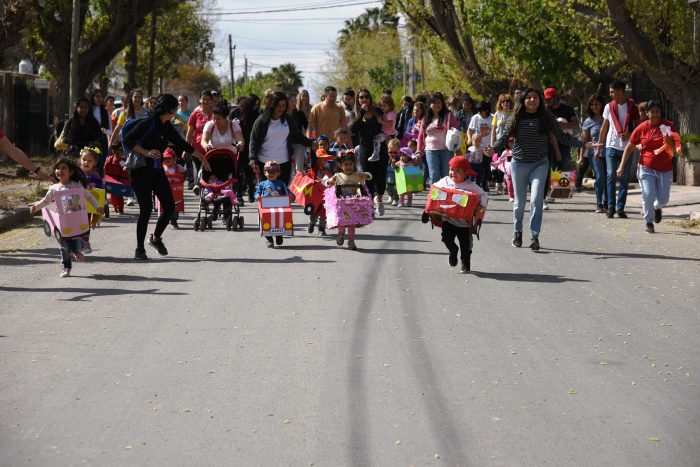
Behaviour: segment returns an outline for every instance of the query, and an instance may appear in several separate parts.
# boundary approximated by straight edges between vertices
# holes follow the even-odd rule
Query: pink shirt
[[[388,136],[392,136],[396,134],[395,125],[397,117],[397,111],[391,111],[383,114],[383,119],[388,121],[382,123],[382,127],[381,132]]]
[[[458,128],[457,120],[451,112],[446,117],[444,122],[441,124],[438,123],[438,119],[434,118],[426,128],[421,127],[418,138],[418,150],[421,152],[429,151],[446,150],[446,140],[447,130],[451,128]]]

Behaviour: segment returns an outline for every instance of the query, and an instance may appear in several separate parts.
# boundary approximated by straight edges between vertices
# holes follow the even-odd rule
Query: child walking
[[[401,144],[399,140],[394,138],[387,142],[388,154],[388,164],[386,186],[386,193],[390,198],[392,206],[397,206],[399,203],[399,196],[396,187],[396,179],[394,170],[397,166],[400,160],[400,150]]]
[[[113,144],[110,148],[111,153],[106,160],[104,170],[105,175],[108,175],[120,183],[128,185],[130,182],[128,172],[123,167],[125,163],[125,158],[121,142]],[[107,196],[114,209],[117,214],[124,214],[124,200],[123,196],[116,195],[109,193]]]
[[[395,110],[395,104],[390,94],[383,94],[379,100],[379,104],[383,114],[377,118],[381,125],[381,132],[374,137],[373,142],[373,153],[371,157],[367,159],[370,162],[375,162],[380,160],[380,153],[381,143],[382,143],[394,137],[396,133],[395,124],[397,117],[397,113]]]
[[[95,169],[101,152],[97,147],[86,147],[81,151],[80,158],[80,167],[85,175],[87,182],[87,190],[94,188],[104,189],[103,181],[99,174]],[[82,236],[83,245],[82,252],[86,254],[92,253],[92,250],[90,240],[90,229]],[[89,224],[93,225],[93,218],[95,217],[92,213],[88,213],[88,218]]]
[[[90,192],[86,190],[87,184],[87,180],[84,173],[75,163],[72,158],[66,157],[61,157],[54,165],[52,170],[58,182],[50,186],[44,198],[30,207],[30,212],[33,214],[55,201],[56,192],[72,189],[83,189],[86,200],[101,214],[104,212]],[[60,247],[63,269],[61,273],[61,277],[69,277],[72,269],[72,258],[79,262],[84,261],[84,256],[82,252],[82,239],[80,235],[75,237],[61,237]]]
[[[419,167],[423,164],[420,156],[413,154],[411,150],[407,147],[399,149],[399,159],[394,166],[394,169],[402,167]],[[405,193],[399,196],[398,206],[402,207],[406,206],[411,208],[413,199],[413,193]]]
[[[262,197],[285,195],[290,196],[291,199],[294,199],[294,195],[288,188],[284,182],[278,179],[281,170],[280,165],[277,161],[269,161],[264,164],[263,170],[266,180],[260,182],[255,193],[255,199],[257,200]],[[269,248],[274,248],[275,242],[278,246],[283,244],[283,237],[280,235],[274,237],[274,244],[272,236],[266,237]]]
[[[470,260],[472,249],[472,242],[471,221],[447,217],[443,217],[442,234],[442,240],[449,252],[448,262],[451,267],[457,266],[459,252],[461,261],[460,273],[466,273],[470,271]],[[449,163],[449,175],[438,181],[434,186],[469,191],[480,196],[480,206],[476,209],[484,209],[488,201],[488,194],[474,182],[467,179],[468,175],[472,170],[468,160],[461,156],[454,156]],[[455,236],[459,242],[459,248],[455,242]]]
[[[332,173],[329,165],[331,161],[335,161],[335,157],[331,154],[327,154],[324,150],[319,148],[316,153],[316,165],[308,171],[308,175],[315,180],[320,181],[332,177]],[[325,209],[321,208],[321,215],[311,214],[310,217],[310,221],[307,230],[309,234],[313,233],[316,224],[318,221],[318,228],[319,236],[326,236],[326,224],[327,218],[325,214]]]
[[[373,179],[371,173],[363,172],[357,172],[356,168],[354,152],[350,151],[345,151],[338,160],[338,172],[328,180],[328,186],[331,187],[335,186],[339,187],[341,196],[356,196],[362,194],[361,187],[365,181]],[[347,226],[348,238],[347,248],[353,251],[357,249],[354,241],[356,225]],[[338,246],[343,246],[345,238],[346,226],[338,226],[338,233],[336,242]]]
[[[164,151],[162,161],[162,165],[164,172],[168,175],[179,174],[177,173],[183,174],[187,171],[186,167],[181,165],[177,164],[176,157],[175,153],[173,149],[169,147]],[[179,217],[179,213],[177,209],[173,212],[170,223],[174,229],[179,229],[179,225],[178,223]]]
[[[508,148],[502,152],[500,156],[494,154],[493,156],[491,165],[493,169],[500,173],[505,183],[507,193],[509,198],[509,202],[514,202],[514,192],[511,171],[511,163],[512,155],[511,150],[514,139],[511,137],[508,142]],[[497,184],[497,191],[502,194],[502,189],[499,189]]]

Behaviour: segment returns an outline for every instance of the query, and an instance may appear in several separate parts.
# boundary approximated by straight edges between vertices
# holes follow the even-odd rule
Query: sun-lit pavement
[[[636,211],[626,221],[592,213],[592,195],[583,193],[545,213],[541,252],[511,248],[511,206],[503,196],[492,198],[481,240],[475,242],[471,275],[460,275],[450,266],[438,232],[419,222],[420,207],[387,209],[387,215],[359,232],[357,252],[336,248],[334,238],[307,235],[302,212],[295,211],[296,233],[279,249],[269,250],[257,233],[256,209],[243,207],[247,228],[245,232],[193,231],[191,201],[180,231],[167,230],[164,239],[172,255],[162,258],[149,248],[150,262],[133,262],[135,217],[113,218],[93,233],[93,252],[84,264],[75,264],[71,279],[59,279],[60,261],[55,241],[44,236],[39,224],[0,234],[0,465],[73,465],[325,465],[495,465],[697,465],[700,398],[697,382],[700,357],[699,323],[700,232],[663,223],[649,236]]]

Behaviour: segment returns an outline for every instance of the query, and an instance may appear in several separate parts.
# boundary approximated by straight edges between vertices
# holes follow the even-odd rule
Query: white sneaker
[[[545,201],[548,203],[553,203],[555,202],[555,198],[549,197],[548,199],[547,197]]]
[[[366,160],[369,162],[375,162],[380,160],[379,154],[375,153],[373,155]]]
[[[128,197],[127,200],[126,205],[129,206],[133,206],[135,204],[135,200],[134,197]]]
[[[546,201],[544,201],[543,204],[543,210],[549,210],[549,207]]]
[[[397,200],[392,200],[391,205],[393,206],[397,206],[399,204]]]

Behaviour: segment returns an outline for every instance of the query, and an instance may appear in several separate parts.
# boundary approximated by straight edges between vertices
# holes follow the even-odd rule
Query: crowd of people
[[[426,189],[433,185],[465,189],[479,197],[480,209],[486,208],[489,194],[506,196],[513,205],[513,247],[522,247],[524,209],[530,192],[530,249],[539,250],[543,213],[554,199],[548,196],[552,170],[578,170],[576,190],[590,166],[595,180],[595,212],[626,219],[625,207],[634,151],[640,154],[637,178],[641,182],[645,228],[650,234],[661,219],[663,206],[668,202],[673,167],[671,159],[659,149],[672,143],[673,123],[662,118],[660,104],[651,100],[641,112],[635,102],[625,97],[626,83],[616,82],[610,86],[610,100],[594,94],[587,101],[587,115],[582,124],[572,107],[565,103],[555,88],[515,90],[498,95],[493,113],[490,101],[475,102],[468,94],[448,101],[443,94],[403,96],[398,107],[389,89],[375,100],[368,88],[345,89],[339,98],[337,88],[326,86],[319,102],[312,106],[307,90],[292,96],[268,89],[263,97],[248,94],[228,104],[216,91],[201,91],[197,108],[190,110],[187,96],[166,94],[146,99],[138,88],[127,94],[121,107],[114,109],[114,98],[98,90],[78,100],[57,144],[66,151],[49,175],[59,180],[34,209],[46,205],[57,190],[87,181],[74,173],[84,169],[70,161],[89,155],[96,163],[87,171],[101,174],[106,160],[124,165],[127,158],[140,157],[144,163],[129,170],[128,176],[136,198],[126,204],[138,203],[135,259],[147,259],[145,244],[154,195],[160,202],[159,218],[147,242],[162,256],[168,253],[161,236],[174,217],[174,201],[162,163],[166,150],[175,155],[176,164],[185,172],[188,188],[197,192],[200,169],[210,169],[204,153],[215,148],[229,148],[238,157],[234,200],[241,206],[269,193],[286,194],[294,172],[307,171],[315,178],[330,184],[362,184],[372,200],[374,218],[384,216],[384,202],[410,207],[412,196],[397,196],[393,169],[409,166],[421,167]],[[456,267],[460,240],[462,272],[470,270],[471,224],[449,220],[442,225],[442,238],[449,252],[449,264]],[[62,246],[63,274],[70,275],[70,257],[81,258],[86,240],[74,239]],[[309,234],[319,222],[319,232],[325,235],[325,219],[310,216]],[[354,229],[348,229],[348,247],[355,250]],[[338,245],[344,245],[345,229],[337,234]],[[123,212],[119,199],[114,198],[115,213]],[[20,156],[16,159],[25,166],[32,165]],[[0,146],[8,144],[0,132]],[[461,135],[455,148],[454,134]]]

